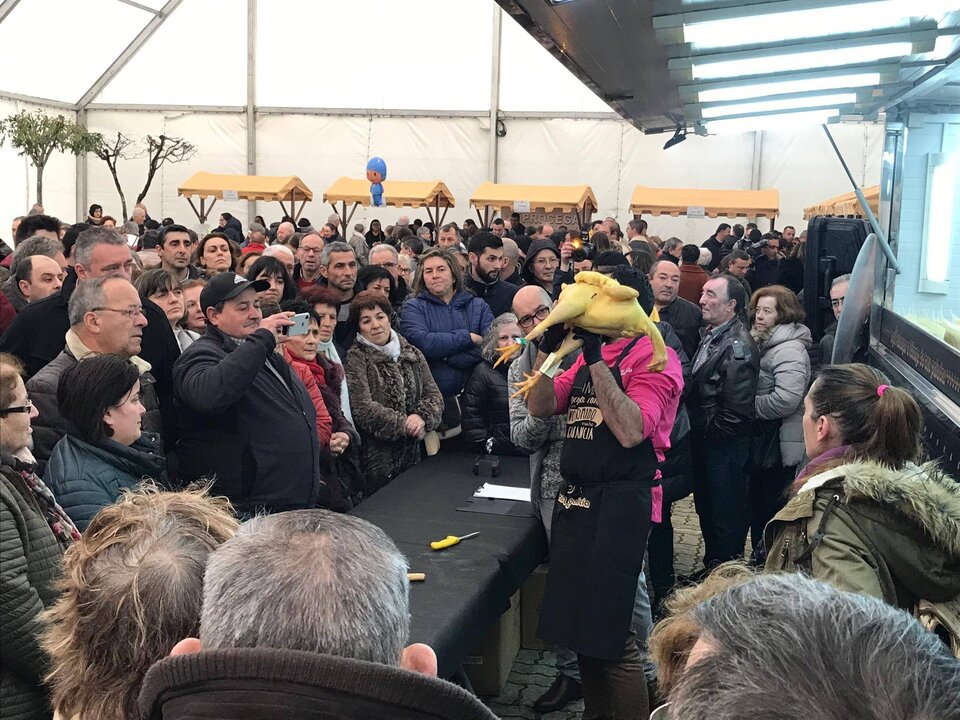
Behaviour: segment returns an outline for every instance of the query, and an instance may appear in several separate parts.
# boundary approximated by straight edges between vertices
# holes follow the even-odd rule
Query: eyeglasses
[[[9,414],[14,413],[30,413],[33,407],[32,401],[28,398],[23,406],[16,406],[0,409],[0,417],[4,417]]]
[[[539,267],[543,267],[551,265],[559,265],[559,259],[552,255],[544,258],[538,258],[534,260],[533,264]]]
[[[831,299],[831,306],[835,308],[840,307],[844,304],[845,297],[841,297],[839,298]]]
[[[522,328],[527,329],[533,326],[537,322],[541,322],[546,319],[551,311],[549,307],[543,306],[539,306],[533,313],[518,320],[518,325]]]
[[[405,277],[409,275],[411,272],[411,268],[401,267],[399,271],[400,275]]]
[[[309,247],[301,245],[300,248],[305,254],[320,254],[324,248],[319,248]]]
[[[103,311],[115,312],[123,315],[128,319],[133,320],[142,314],[142,307],[133,307],[125,309],[119,309],[104,307],[96,307],[91,310],[96,312]]]

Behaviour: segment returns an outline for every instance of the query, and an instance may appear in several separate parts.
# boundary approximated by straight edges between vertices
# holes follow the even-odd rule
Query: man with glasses
[[[299,291],[319,285],[321,281],[320,266],[321,254],[325,245],[324,241],[316,231],[302,237],[297,250],[297,262],[294,268],[293,277]]]
[[[845,298],[851,277],[848,273],[835,278],[832,282],[830,292],[831,307],[836,321],[826,328],[818,348],[818,354],[821,366],[830,365],[832,361],[832,355],[839,321],[843,308]]]
[[[394,246],[386,244],[378,244],[369,249],[368,264],[382,267],[388,271],[394,280],[395,288],[394,292],[390,299],[391,303],[394,307],[399,307],[409,294],[409,286],[407,282],[407,277],[403,272],[403,267],[400,262],[400,255]]]
[[[79,281],[108,277],[118,277],[130,281],[135,263],[125,238],[110,228],[90,227],[79,233],[72,254],[75,264],[67,269],[60,291],[23,309],[0,339],[0,351],[12,353],[23,362],[27,377],[31,377],[53,360],[64,350],[66,333],[73,325],[68,310],[68,304]],[[156,391],[165,416],[172,418],[172,365],[181,352],[165,312],[149,300],[143,300],[143,312],[148,324],[142,330],[142,348],[137,352],[152,368],[152,373],[157,383]],[[175,425],[168,425],[164,430],[164,440],[172,443],[175,433]]]
[[[538,285],[552,296],[554,292],[554,277],[560,264],[560,251],[550,239],[532,241],[521,274],[524,282],[529,285]]]
[[[509,402],[511,440],[517,448],[530,453],[531,500],[550,540],[554,507],[561,482],[559,463],[566,423],[563,415],[540,418],[531,416],[523,397],[512,397]],[[544,713],[560,710],[569,703],[582,697],[576,654],[568,648],[556,648],[557,677],[552,685],[534,704],[536,711]],[[553,304],[549,295],[540,285],[527,285],[519,289],[513,297],[512,310],[517,317],[521,331],[526,335],[550,314]],[[521,382],[531,373],[538,354],[537,340],[526,345],[521,353],[511,364],[508,371],[508,386]],[[564,358],[561,368],[565,370],[572,365],[579,355],[576,351]]]
[[[187,228],[181,225],[174,224],[168,226],[160,233],[158,241],[158,256],[160,260],[160,267],[173,275],[180,283],[200,277],[200,271],[190,261],[194,246],[193,241]]]
[[[138,292],[127,279],[118,277],[100,277],[79,282],[69,301],[70,328],[65,335],[65,349],[26,383],[30,398],[39,411],[39,416],[33,423],[34,454],[42,471],[54,447],[67,430],[57,404],[57,390],[60,378],[68,369],[93,356],[107,354],[117,354],[128,358],[140,370],[141,400],[147,411],[142,420],[142,430],[162,434],[163,427],[154,378],[150,372],[150,364],[139,357],[142,347],[142,338],[147,322]]]

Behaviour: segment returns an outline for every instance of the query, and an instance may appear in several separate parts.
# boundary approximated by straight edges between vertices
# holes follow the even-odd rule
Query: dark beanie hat
[[[606,251],[601,253],[596,257],[595,266],[600,267],[629,266],[629,261],[623,253],[616,251]]]
[[[654,306],[654,296],[652,288],[647,275],[635,268],[628,266],[621,266],[615,268],[611,275],[611,277],[622,285],[632,288],[639,293],[638,301],[644,312],[649,315],[652,311]]]

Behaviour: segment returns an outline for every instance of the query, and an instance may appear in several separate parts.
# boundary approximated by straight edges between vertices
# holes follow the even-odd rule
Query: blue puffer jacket
[[[424,289],[418,296],[407,300],[401,309],[401,334],[424,354],[427,360],[435,381],[444,397],[456,395],[462,391],[471,371],[481,360],[480,348],[470,339],[470,333],[484,335],[494,319],[491,310],[485,301],[466,291],[457,292],[448,305]]]
[[[81,533],[100,509],[116,501],[124,489],[137,487],[144,479],[165,480],[165,463],[160,436],[154,433],[144,433],[132,446],[125,446],[107,437],[94,445],[68,434],[58,441],[46,466],[44,480]]]

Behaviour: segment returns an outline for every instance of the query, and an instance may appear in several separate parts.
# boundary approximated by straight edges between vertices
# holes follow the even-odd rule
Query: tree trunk
[[[127,213],[127,207],[124,193],[119,180],[116,165],[117,164],[107,161],[107,164],[112,176],[116,189],[121,200],[122,210],[122,215],[121,224],[126,221],[129,217]]]
[[[37,198],[36,203],[42,205],[43,203],[42,187],[44,166],[45,165],[41,164],[36,166],[37,176]]]

